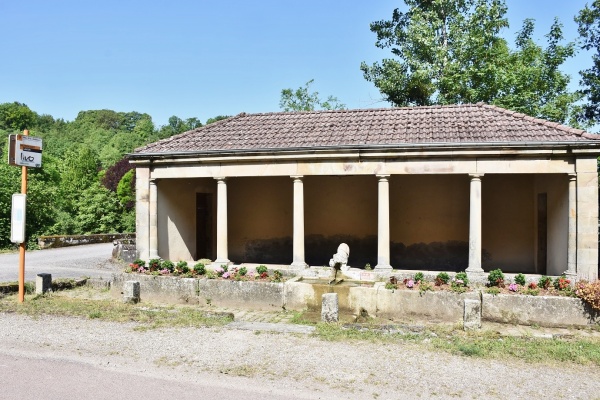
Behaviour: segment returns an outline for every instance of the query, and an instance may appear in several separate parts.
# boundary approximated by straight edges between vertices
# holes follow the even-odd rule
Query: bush
[[[173,262],[168,260],[166,260],[162,262],[162,269],[166,269],[167,270],[171,273],[175,271],[175,267]]]
[[[160,259],[150,259],[148,263],[148,270],[152,272],[157,271],[161,268],[161,264],[162,264]]]
[[[440,286],[443,284],[448,284],[448,283],[450,280],[450,276],[445,272],[441,272],[436,276],[435,280],[436,286]]]
[[[422,272],[418,272],[415,274],[414,281],[417,282],[423,282],[424,280],[424,274]]]
[[[144,260],[139,259],[135,259],[137,260],[134,260],[132,264],[135,264],[139,266],[137,267],[145,267],[146,264]]]
[[[203,263],[196,263],[193,268],[194,272],[198,275],[205,275],[206,271],[205,266]]]
[[[561,276],[555,279],[553,284],[555,289],[559,290],[560,291],[565,291],[569,289],[570,289],[570,285],[571,281],[564,275]]]
[[[281,282],[283,276],[281,272],[282,271],[276,270],[273,272],[273,276],[272,281],[275,282]]]
[[[457,280],[461,280],[463,282],[463,286],[467,287],[469,283],[469,280],[467,276],[467,273],[463,271],[464,272],[459,272],[455,275],[455,279]]]
[[[268,270],[268,268],[264,265],[260,265],[256,268],[256,272],[260,275],[267,272]]]
[[[549,277],[544,275],[544,276],[541,277],[538,282],[538,286],[544,289],[548,289],[552,284],[552,278]]]
[[[526,279],[524,274],[520,273],[516,275],[514,279],[515,283],[522,286],[525,286],[526,282]]]
[[[576,287],[576,295],[591,306],[591,308],[597,311],[600,311],[600,280],[591,283],[583,281],[579,282]]]
[[[241,276],[245,276],[247,273],[248,272],[246,267],[242,267],[238,270],[238,274]]]
[[[179,261],[177,264],[177,269],[180,273],[184,274],[189,273],[190,269],[188,266],[186,261]]]
[[[504,287],[504,275],[501,269],[496,269],[490,271],[488,276],[489,286]]]

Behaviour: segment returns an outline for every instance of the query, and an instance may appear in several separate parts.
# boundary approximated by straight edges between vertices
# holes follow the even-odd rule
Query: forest
[[[22,102],[0,103],[0,134],[4,139],[0,141],[0,151],[4,160],[0,165],[0,249],[14,247],[10,240],[11,198],[13,193],[21,193],[21,168],[8,165],[8,135],[21,133],[27,128],[32,136],[41,137],[43,141],[43,168],[28,168],[28,180],[26,234],[29,249],[37,246],[37,238],[42,235],[57,235],[135,232],[135,170],[125,158],[126,154],[141,146],[204,125],[196,118],[181,119],[173,115],[166,125],[156,128],[149,114],[134,112],[118,112],[110,110],[97,110],[81,111],[72,122],[54,118],[50,115],[40,115]],[[225,115],[207,119],[206,124],[227,118]]]

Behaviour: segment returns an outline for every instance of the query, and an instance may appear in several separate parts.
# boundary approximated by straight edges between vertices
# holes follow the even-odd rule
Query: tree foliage
[[[509,25],[505,15],[507,10],[503,0],[405,0],[408,11],[394,10],[392,19],[373,22],[370,27],[377,36],[376,46],[382,49],[390,49],[392,56],[370,66],[363,62],[361,66],[365,79],[374,83],[386,100],[398,106],[473,103],[481,101],[506,107],[534,116],[561,122],[568,120],[570,109],[578,97],[566,89],[570,78],[559,70],[563,62],[574,54],[574,43],[562,44],[563,37],[560,23],[556,20],[547,36],[548,45],[545,49],[536,44],[532,37],[534,25],[532,20],[526,20],[516,40],[516,49],[511,49],[499,33]]]
[[[118,112],[111,110],[82,110],[72,122],[56,119],[49,115],[40,115],[22,103],[0,103],[0,136],[5,138],[12,133],[19,133],[28,128],[31,135],[42,137],[44,145],[42,168],[29,168],[26,234],[30,242],[34,242],[37,236],[51,234],[69,234],[131,232],[135,230],[135,169],[124,156],[140,146],[180,132],[202,126],[198,118],[181,119],[175,116],[171,117],[167,127],[156,128],[149,114],[134,112]],[[20,191],[21,169],[0,162],[0,248],[10,247],[10,229],[11,195]],[[7,160],[6,138],[0,142],[0,155]],[[206,123],[228,118],[227,116],[217,116]]]
[[[581,93],[585,96],[586,101],[580,116],[580,120],[592,124],[596,124],[600,123],[600,0],[595,0],[590,6],[586,5],[578,14],[574,19],[578,24],[578,31],[582,41],[582,49],[593,51],[592,58],[592,66],[579,72],[581,77],[580,84],[582,87]]]
[[[324,100],[321,99],[318,92],[310,90],[310,85],[314,82],[313,78],[304,84],[304,87],[297,88],[295,91],[290,88],[281,90],[280,108],[285,111],[313,111],[317,109],[330,110],[341,110],[345,108],[345,104],[341,103],[336,97],[329,96]]]

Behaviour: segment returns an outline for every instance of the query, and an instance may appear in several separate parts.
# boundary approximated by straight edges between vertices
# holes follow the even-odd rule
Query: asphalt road
[[[76,246],[54,249],[27,251],[25,258],[25,281],[35,281],[36,274],[43,273],[51,273],[53,278],[73,278],[88,277],[109,279],[115,270],[115,265],[111,263],[113,244],[109,243]],[[19,268],[19,253],[9,253],[0,255],[0,282],[18,281]]]
[[[276,393],[260,390],[260,385],[235,385],[222,378],[217,381],[213,377],[204,379],[200,374],[196,382],[183,382],[157,377],[139,375],[123,371],[112,371],[100,366],[91,365],[75,361],[65,360],[58,357],[41,358],[18,354],[7,354],[0,351],[0,381],[1,391],[0,398],[7,399],[67,400],[71,399],[106,400],[124,399],[135,400],[159,400],[166,399],[195,400],[199,399],[210,400],[238,399],[253,400],[289,400],[298,398],[292,394]]]

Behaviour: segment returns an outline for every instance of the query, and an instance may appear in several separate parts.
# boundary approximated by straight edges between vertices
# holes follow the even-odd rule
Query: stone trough
[[[429,291],[421,293],[417,290],[387,290],[383,282],[374,282],[354,280],[345,280],[338,284],[330,285],[325,277],[311,279],[298,276],[281,283],[257,281],[234,281],[230,280],[185,278],[122,273],[117,274],[111,290],[115,296],[121,295],[124,281],[139,281],[141,300],[172,303],[207,304],[225,308],[229,307],[256,310],[305,310],[320,311],[324,294],[337,293],[340,314],[362,315],[366,312],[370,316],[395,320],[423,320],[456,323],[463,321],[469,311],[470,318],[479,318],[483,321],[551,327],[585,327],[600,323],[600,316],[578,298],[518,295],[489,295],[477,290],[461,294],[448,291]]]

